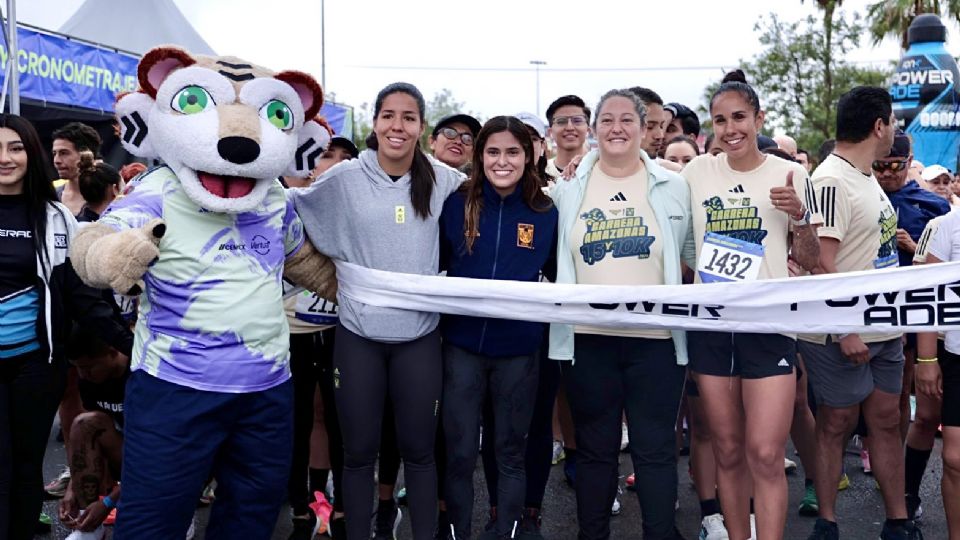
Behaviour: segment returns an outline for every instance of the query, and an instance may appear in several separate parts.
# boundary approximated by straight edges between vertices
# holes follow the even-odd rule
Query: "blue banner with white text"
[[[17,31],[18,41],[17,68],[20,74],[20,96],[24,98],[97,110],[107,113],[113,113],[116,94],[123,91],[134,91],[137,87],[137,66],[139,58],[131,54],[121,53],[30,29],[19,27]],[[6,44],[0,41],[0,69],[5,70],[10,56]],[[6,71],[0,71],[0,86],[4,81]]]

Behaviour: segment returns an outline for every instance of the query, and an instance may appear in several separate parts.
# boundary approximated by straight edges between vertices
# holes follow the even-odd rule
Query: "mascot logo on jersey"
[[[173,46],[150,50],[139,63],[138,74],[141,91],[121,96],[116,107],[121,126],[121,139],[126,150],[140,157],[161,159],[179,178],[187,195],[203,209],[214,212],[239,213],[251,211],[262,201],[274,180],[282,174],[306,176],[331,138],[324,120],[314,119],[323,104],[322,89],[312,77],[299,71],[274,72],[234,57],[194,56]]]

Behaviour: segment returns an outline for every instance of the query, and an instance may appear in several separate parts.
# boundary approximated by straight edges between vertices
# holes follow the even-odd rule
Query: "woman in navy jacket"
[[[447,511],[456,538],[470,539],[474,495],[472,481],[478,453],[482,406],[489,394],[494,412],[494,428],[486,434],[494,439],[499,474],[496,537],[509,538],[521,516],[526,486],[524,470],[525,441],[536,396],[538,377],[538,351],[545,329],[544,323],[445,315],[441,322],[444,363],[443,423],[449,453],[445,488]],[[446,201],[440,221],[441,237],[441,267],[447,270],[448,276],[537,282],[542,272],[553,280],[555,272],[557,211],[541,188],[543,184],[536,171],[531,138],[525,125],[515,117],[499,116],[488,121],[481,130],[474,145],[474,171],[469,181]]]

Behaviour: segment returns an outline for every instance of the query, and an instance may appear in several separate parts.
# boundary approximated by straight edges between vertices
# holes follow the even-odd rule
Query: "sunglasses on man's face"
[[[893,161],[874,160],[872,164],[872,170],[879,172],[889,171],[894,172],[899,172],[908,168],[910,164],[911,160]]]
[[[462,143],[467,146],[472,146],[474,139],[472,134],[467,132],[459,132],[453,128],[449,127],[445,127],[439,130],[439,133],[449,140],[454,140],[459,138]]]

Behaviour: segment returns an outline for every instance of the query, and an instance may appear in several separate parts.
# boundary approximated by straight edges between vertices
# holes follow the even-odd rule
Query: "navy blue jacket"
[[[464,231],[465,193],[461,190],[448,197],[444,205],[440,220],[440,266],[451,277],[524,281],[538,281],[541,272],[552,281],[556,273],[557,228],[558,212],[554,206],[543,212],[533,211],[523,200],[519,188],[503,199],[486,181],[483,186],[484,199],[478,226],[479,233],[469,254],[466,249]],[[544,323],[450,315],[442,315],[440,329],[445,341],[472,353],[495,357],[519,356],[533,354],[541,345],[546,327]],[[532,231],[532,242],[528,237]]]
[[[916,181],[910,180],[900,190],[886,194],[898,215],[898,228],[905,229],[916,243],[927,224],[933,218],[944,215],[950,211],[950,205],[945,199],[919,186]],[[898,248],[900,266],[911,266],[914,254]]]

